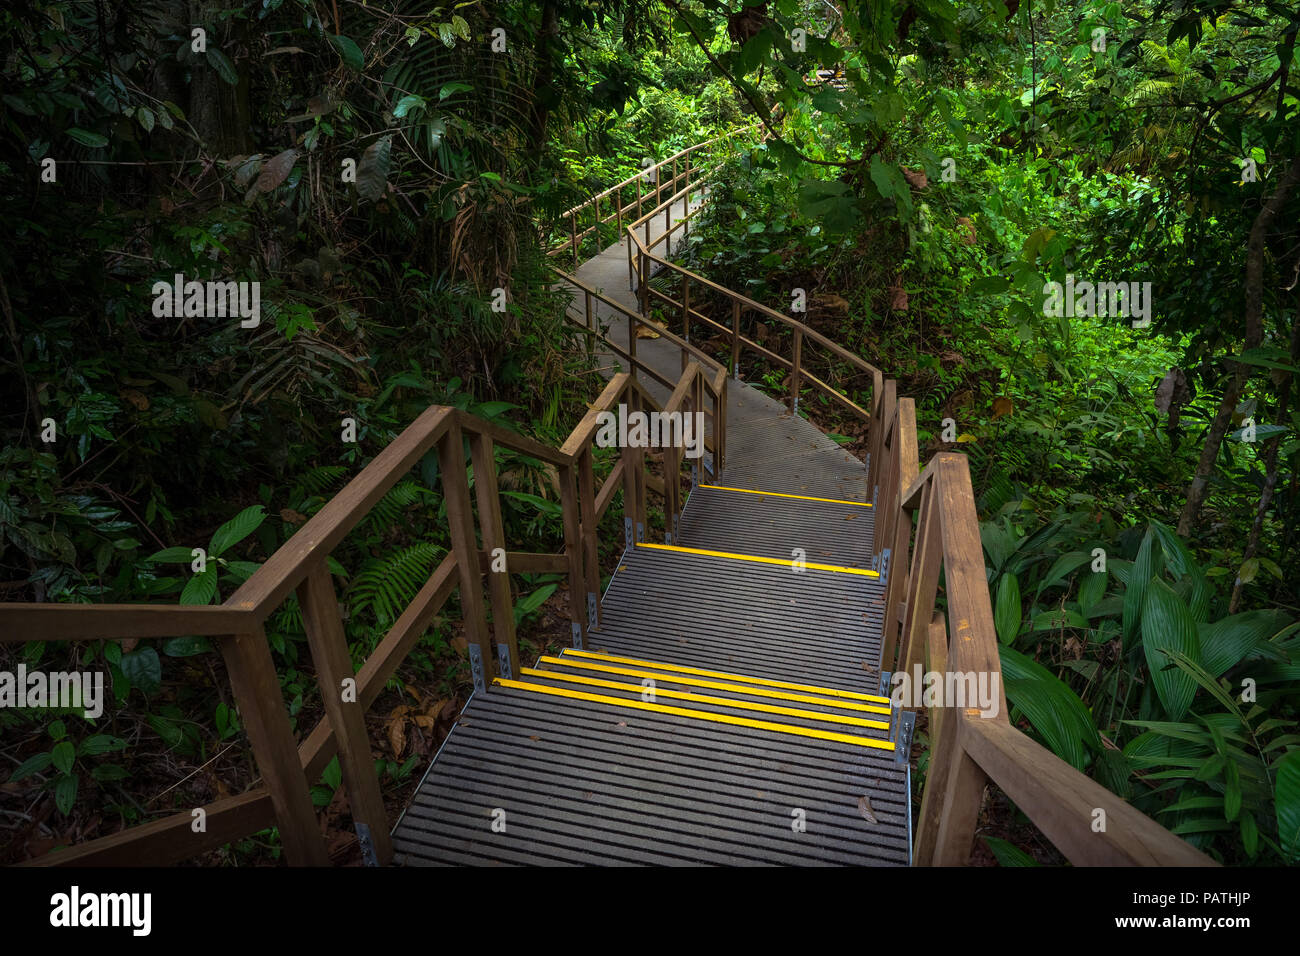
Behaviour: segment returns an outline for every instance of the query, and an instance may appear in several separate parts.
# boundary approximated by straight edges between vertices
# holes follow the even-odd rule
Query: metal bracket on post
[[[513,679],[512,666],[510,657],[508,644],[501,642],[498,646],[498,665],[501,676],[506,679]]]
[[[624,527],[625,549],[631,549],[633,545],[633,523],[631,517],[624,517]]]
[[[680,514],[675,512],[672,516],[673,537],[680,538],[679,518]]]
[[[638,522],[636,526],[636,539],[637,543],[645,543],[645,528],[643,523]]]
[[[598,625],[598,612],[597,595],[593,592],[588,592],[587,599],[588,628],[596,628]]]
[[[693,488],[699,485],[699,475],[700,471],[698,463],[692,463],[691,473],[692,487]]]
[[[916,715],[914,711],[902,711],[897,724],[898,730],[895,739],[895,763],[900,766],[908,763],[909,759]]]
[[[884,548],[878,556],[878,565],[876,569],[881,577],[879,579],[882,586],[887,586],[890,567],[890,556],[891,552],[889,548]]]
[[[882,671],[881,676],[879,692],[881,696],[889,696],[887,692],[892,678],[892,671]]]
[[[477,643],[469,643],[468,650],[475,690],[481,692],[486,690],[484,668],[481,649]]]
[[[360,849],[365,866],[378,868],[379,864],[369,826],[362,822],[354,822],[354,827],[357,834]]]
[[[796,395],[792,397],[792,414],[797,416],[798,412],[799,401],[799,397]]]
[[[872,502],[873,508],[878,506],[878,500],[879,488],[878,484],[873,487],[873,493]]]
[[[581,625],[576,621],[571,623],[572,637],[572,643],[574,648],[579,650],[584,649]]]

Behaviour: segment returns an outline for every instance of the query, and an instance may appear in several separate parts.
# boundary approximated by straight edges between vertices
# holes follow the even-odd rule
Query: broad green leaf
[[[1224,814],[1226,820],[1230,822],[1236,820],[1241,810],[1242,802],[1242,789],[1239,769],[1234,760],[1228,760],[1225,766],[1225,775]]]
[[[224,554],[228,549],[244,539],[261,525],[266,516],[264,507],[259,504],[245,509],[217,529],[212,538],[208,553],[210,559]]]
[[[1041,665],[1010,647],[1003,646],[999,648],[1007,699],[1023,713],[1051,750],[1078,769],[1083,769],[1088,763],[1089,755],[1100,747],[1100,739],[1087,708],[1067,685]]]
[[[210,643],[206,638],[198,636],[187,636],[168,639],[163,642],[163,653],[170,657],[188,657],[211,651],[212,647]]]
[[[393,110],[394,117],[399,119],[404,118],[412,109],[423,109],[427,104],[426,98],[412,94],[403,97],[398,101]]]
[[[1284,860],[1291,864],[1300,863],[1300,748],[1288,752],[1274,764],[1274,796],[1279,842]]]
[[[363,53],[357,44],[348,37],[340,35],[330,35],[328,38],[344,62],[350,69],[359,72],[363,69],[365,64]]]
[[[75,803],[79,785],[79,781],[76,776],[69,774],[60,777],[55,784],[54,791],[56,808],[64,817],[70,813]]]
[[[1196,682],[1191,676],[1176,667],[1165,652],[1179,652],[1195,662],[1200,663],[1200,651],[1195,621],[1186,605],[1170,587],[1157,578],[1150,581],[1141,613],[1141,641],[1155,691],[1170,718],[1176,720],[1182,717],[1190,705],[1196,691]]]
[[[1001,643],[1010,644],[1018,634],[1021,621],[1021,597],[1018,581],[1015,575],[1008,572],[1003,574],[999,583],[994,614],[996,630]]]
[[[179,603],[183,605],[209,605],[217,592],[217,565],[215,561],[207,564],[203,572],[192,575],[182,591]]]
[[[1030,867],[1039,866],[1038,862],[1022,849],[1001,838],[989,836],[981,836],[1001,867]]]
[[[1136,634],[1142,617],[1144,601],[1148,587],[1155,573],[1155,560],[1153,556],[1154,541],[1152,531],[1148,530],[1142,541],[1139,551],[1128,577],[1124,599],[1122,621],[1123,642],[1126,648],[1130,646],[1133,638]]]
[[[228,57],[219,48],[208,46],[205,55],[221,79],[229,85],[234,86],[238,84],[239,78],[234,66]]]
[[[386,190],[390,164],[392,136],[385,136],[378,139],[365,150],[358,165],[356,186],[358,194],[362,199],[373,202],[378,201]]]
[[[1253,649],[1262,642],[1266,641],[1290,622],[1290,616],[1283,612],[1272,610],[1255,610],[1231,615],[1213,623],[1199,625],[1198,634],[1202,657],[1202,665],[1213,677],[1218,677],[1247,658]]]
[[[78,746],[79,755],[97,756],[125,748],[125,743],[122,739],[110,735],[98,734],[83,739]]]
[[[109,142],[107,137],[97,133],[74,127],[66,131],[67,135],[76,142],[82,145],[92,148],[100,148],[106,146]]]
[[[51,762],[55,769],[63,774],[67,774],[71,771],[76,755],[75,745],[70,741],[64,740],[56,744],[53,749]]]
[[[119,666],[124,674],[134,686],[138,687],[147,694],[155,693],[161,686],[161,661],[156,651],[151,647],[145,646],[123,655]]]
[[[177,545],[155,553],[143,559],[143,563],[177,563],[190,564],[193,560],[192,548]]]
[[[52,753],[44,752],[35,755],[21,763],[8,778],[8,782],[17,782],[36,773],[42,772],[50,766],[52,761]]]

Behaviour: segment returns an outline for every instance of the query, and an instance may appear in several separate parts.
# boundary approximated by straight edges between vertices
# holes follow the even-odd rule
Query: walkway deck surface
[[[910,851],[908,773],[894,749],[897,716],[879,690],[884,585],[871,569],[873,521],[866,465],[774,399],[734,380],[729,389],[725,472],[691,490],[673,546],[637,545],[624,554],[603,599],[601,626],[588,634],[587,648],[541,659],[519,676],[473,695],[394,832],[397,862],[409,865],[470,864],[907,865]],[[619,243],[581,266],[577,277],[632,307],[625,247]],[[637,357],[673,380],[680,374],[680,353],[670,342],[640,339]],[[610,337],[625,347],[626,323],[611,321]],[[618,370],[616,357],[607,354],[609,375]]]

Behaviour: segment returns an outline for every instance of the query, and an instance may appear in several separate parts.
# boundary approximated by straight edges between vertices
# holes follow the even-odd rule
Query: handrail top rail
[[[875,376],[883,376],[883,371],[804,323],[785,315],[742,294],[727,288],[649,251],[632,226],[626,226],[628,236],[636,245],[639,252],[647,258],[716,292],[750,310],[756,311],[778,321],[807,338],[826,348],[838,357]]]
[[[559,214],[557,220],[567,217],[595,201],[604,198],[627,185],[645,177],[649,172],[656,171],[661,167],[678,159],[682,156],[730,138],[738,133],[752,129],[760,124],[756,122],[745,126],[740,126],[709,140],[685,148],[651,166],[645,167],[635,174]]]

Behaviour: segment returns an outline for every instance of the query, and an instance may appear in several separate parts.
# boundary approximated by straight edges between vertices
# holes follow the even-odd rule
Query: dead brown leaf
[[[862,815],[867,822],[874,824],[879,823],[871,806],[868,796],[864,794],[860,798],[858,802],[858,807]]]

